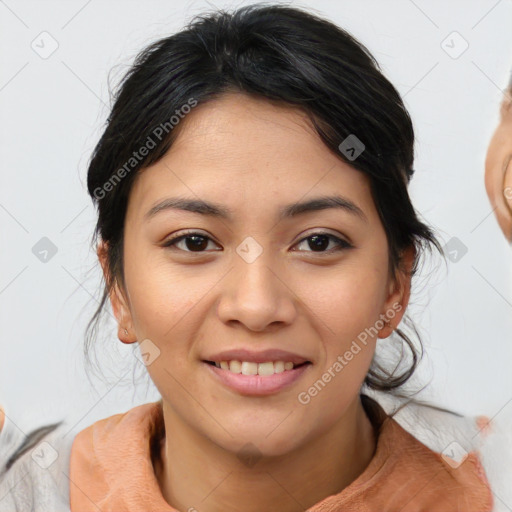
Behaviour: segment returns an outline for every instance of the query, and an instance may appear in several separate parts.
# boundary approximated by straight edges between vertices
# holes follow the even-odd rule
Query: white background
[[[192,16],[215,7],[232,8],[250,2],[158,1],[37,1],[7,0],[0,2],[0,147],[1,175],[0,198],[0,400],[9,418],[22,428],[64,418],[74,425],[85,427],[96,420],[160,397],[152,386],[147,390],[144,367],[138,363],[139,384],[134,388],[131,368],[135,367],[130,347],[118,342],[113,320],[98,340],[98,355],[107,383],[85,373],[82,354],[84,329],[100,298],[100,269],[90,243],[96,214],[86,190],[86,167],[109,110],[108,73],[114,86],[139,50],[154,40],[180,30]],[[512,0],[486,0],[474,1],[378,0],[325,1],[287,3],[312,9],[346,29],[368,47],[403,97],[412,117],[417,135],[415,174],[410,189],[415,205],[425,220],[435,227],[443,243],[456,236],[469,250],[460,260],[423,275],[412,298],[411,311],[422,336],[427,354],[418,374],[421,382],[432,381],[423,397],[466,414],[512,415],[512,333],[512,251],[498,228],[484,189],[484,161],[487,145],[498,120],[499,105],[512,67]],[[470,44],[456,60],[446,53],[440,43],[455,30]],[[45,30],[59,43],[56,51],[45,60],[30,47]],[[44,264],[31,251],[40,238],[47,237],[58,247],[56,255]]]

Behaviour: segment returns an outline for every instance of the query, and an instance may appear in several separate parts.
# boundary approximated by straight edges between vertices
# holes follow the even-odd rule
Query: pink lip
[[[272,394],[282,390],[290,386],[307,371],[311,364],[305,364],[296,368],[271,375],[265,376],[236,374],[226,370],[217,367],[205,362],[203,363],[212,374],[214,378],[219,379],[221,383],[234,390],[242,394],[264,396]]]
[[[237,360],[238,361],[243,361],[259,363],[279,361],[287,362],[291,362],[295,364],[301,364],[310,360],[295,353],[293,353],[277,349],[270,349],[256,352],[244,349],[235,349],[233,350],[224,351],[204,358],[203,360],[216,362]]]

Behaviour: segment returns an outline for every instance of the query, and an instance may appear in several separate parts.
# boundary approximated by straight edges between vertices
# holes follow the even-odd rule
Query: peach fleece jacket
[[[359,511],[363,512],[478,511],[506,512],[512,510],[512,440],[511,425],[494,419],[485,429],[485,418],[454,415],[412,402],[391,418],[387,416],[398,403],[388,402],[386,396],[379,396],[378,403],[372,400],[374,410],[380,410],[378,423],[365,405],[373,424],[379,426],[376,451],[368,466],[350,485],[336,494],[328,496],[307,510],[311,512]],[[38,429],[36,439],[23,433],[28,431],[21,422],[17,424],[0,410],[0,482],[0,511],[69,512],[176,511],[163,498],[153,470],[153,456],[158,452],[157,447],[165,435],[161,405],[159,401],[138,406],[95,422],[86,428],[73,430],[68,421],[48,433],[44,428]]]
[[[444,512],[454,511],[483,512],[492,511],[493,501],[485,473],[475,452],[470,452],[460,466],[455,460],[448,462],[443,456],[429,449],[407,432],[394,419],[387,417],[381,426],[376,451],[370,463],[361,475],[347,487],[337,494],[329,496],[307,510],[311,512],[357,511],[378,512],[396,511],[409,512],[415,511]],[[70,479],[78,485],[70,487],[71,512],[116,511],[143,511],[176,512],[164,499],[155,476],[151,456],[152,440],[161,435],[162,415],[161,401],[136,407],[123,414],[118,414],[97,422],[79,433],[75,438],[71,455]]]

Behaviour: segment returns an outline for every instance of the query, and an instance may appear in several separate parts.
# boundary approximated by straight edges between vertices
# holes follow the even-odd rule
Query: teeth
[[[222,361],[219,363],[215,363],[216,367],[233,372],[234,373],[246,375],[258,375],[263,376],[272,375],[275,373],[280,373],[284,371],[293,369],[294,365],[292,362],[286,362],[280,361],[259,363],[243,361],[243,362],[234,360],[232,361]]]
[[[242,362],[241,367],[241,373],[244,375],[254,375],[258,374],[258,368],[260,365],[256,363],[250,362]]]
[[[285,369],[285,363],[282,361],[276,361],[278,362],[274,362],[274,372],[276,373],[280,373],[284,371]],[[293,368],[293,363],[291,363],[292,365]]]
[[[241,373],[242,371],[242,366],[241,362],[237,361],[233,361],[229,362],[223,361],[221,364],[221,368],[223,362],[225,366],[225,368],[234,373]]]

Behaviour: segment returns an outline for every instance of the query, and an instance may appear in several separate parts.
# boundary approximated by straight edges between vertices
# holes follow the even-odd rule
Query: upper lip
[[[269,349],[262,351],[253,351],[245,349],[233,349],[220,352],[207,357],[203,360],[213,362],[230,361],[234,360],[261,363],[272,361],[276,361],[291,362],[297,365],[306,362],[310,362],[310,360],[297,354],[279,349]]]

